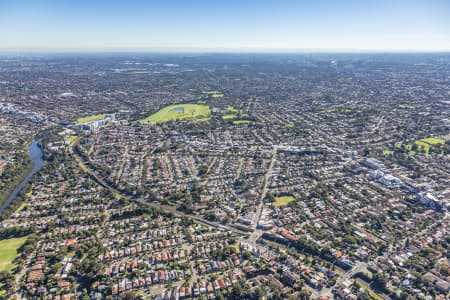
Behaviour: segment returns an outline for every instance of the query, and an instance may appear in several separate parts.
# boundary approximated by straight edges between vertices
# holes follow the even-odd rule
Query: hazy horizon
[[[439,0],[424,1],[388,0],[368,1],[347,0],[338,2],[326,0],[310,2],[289,0],[281,2],[272,0],[252,1],[208,1],[204,0],[186,1],[175,0],[165,1],[73,1],[37,0],[11,1],[7,0],[0,3],[0,26],[7,29],[0,32],[0,52],[284,52],[450,52],[450,2]]]
[[[153,48],[139,48],[135,49],[131,48],[85,48],[73,49],[75,48],[66,49],[50,48],[46,49],[38,48],[34,49],[30,48],[26,49],[10,49],[0,48],[0,55],[4,55],[51,54],[135,54],[222,54],[417,54],[450,53],[450,49],[423,50],[419,49],[329,49],[325,48],[321,49],[310,49],[306,48],[302,49],[264,48],[242,48],[238,49],[216,48],[165,48],[155,47]]]

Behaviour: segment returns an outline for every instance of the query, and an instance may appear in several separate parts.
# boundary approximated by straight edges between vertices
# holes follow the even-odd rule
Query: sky
[[[450,51],[450,0],[312,0],[308,1],[300,0],[139,0],[0,0],[0,51],[184,51],[316,51]]]

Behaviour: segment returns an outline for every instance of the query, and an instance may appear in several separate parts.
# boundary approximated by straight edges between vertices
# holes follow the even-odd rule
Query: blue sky
[[[146,1],[128,0],[124,1],[64,0],[0,0],[0,50],[26,51],[31,50],[61,50],[66,51],[89,50],[226,50],[243,51],[266,50],[292,51],[305,49],[332,50],[414,50],[425,51],[450,50],[450,0],[309,0],[182,0]]]

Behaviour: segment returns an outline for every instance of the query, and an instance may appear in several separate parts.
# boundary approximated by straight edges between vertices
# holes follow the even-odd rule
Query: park
[[[205,121],[210,119],[211,110],[209,106],[201,104],[176,104],[174,105],[170,105],[163,108],[151,115],[146,118],[139,121],[141,124],[154,123],[159,123],[171,121],[182,120],[192,120]]]

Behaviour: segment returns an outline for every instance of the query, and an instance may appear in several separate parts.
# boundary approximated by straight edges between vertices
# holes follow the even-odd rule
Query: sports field
[[[445,140],[440,138],[430,137],[429,138],[425,138],[420,140],[422,142],[432,145],[440,144],[444,144],[445,142]]]
[[[237,109],[232,106],[228,105],[226,108],[226,110],[232,113],[242,113],[243,110],[241,110]]]
[[[283,196],[279,197],[276,197],[275,200],[276,200],[275,205],[276,207],[283,206],[284,206],[293,201],[294,201],[294,197],[292,196]]]
[[[236,116],[231,114],[227,115],[222,116],[223,120],[228,120],[236,118]]]
[[[245,124],[249,124],[252,122],[249,120],[237,120],[232,122],[234,123],[232,124],[238,125]]]
[[[26,237],[17,238],[13,238],[2,240],[0,240],[0,272],[5,271],[10,272],[13,267],[13,261],[16,257],[18,255],[17,250],[25,241],[27,237],[25,236]]]
[[[415,144],[419,147],[423,147],[424,152],[429,155],[429,149],[439,144],[444,144],[445,140],[441,138],[431,137],[427,138],[424,138],[414,142],[415,143],[404,144],[406,149],[409,150],[409,155],[413,155],[417,153],[412,149],[412,145]],[[399,148],[401,147],[403,143],[399,142],[394,145]]]
[[[96,114],[98,115],[94,115],[78,118],[76,121],[77,124],[81,124],[89,122],[97,121],[102,119],[106,117],[106,114]]]
[[[175,105],[170,105],[163,108],[157,112],[151,115],[146,118],[139,121],[141,124],[165,122],[179,120],[187,120],[192,119],[203,121],[210,119],[211,110],[209,106],[200,104],[177,104]]]

